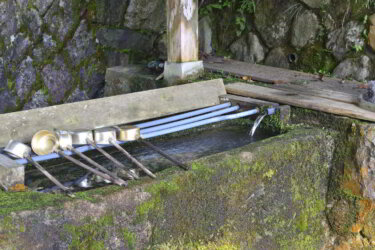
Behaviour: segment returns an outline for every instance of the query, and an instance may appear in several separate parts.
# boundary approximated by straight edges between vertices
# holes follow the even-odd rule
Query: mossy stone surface
[[[38,200],[46,202],[32,211],[33,194],[8,194],[24,204],[24,208],[13,212],[11,207],[3,211],[0,234],[13,236],[0,243],[1,247],[6,247],[15,242],[21,247],[27,244],[38,244],[46,248],[51,247],[78,249],[88,248],[101,249],[110,247],[128,249],[142,249],[146,247],[153,249],[179,249],[183,248],[218,249],[313,249],[320,248],[324,243],[325,238],[324,215],[326,190],[333,147],[333,138],[320,129],[296,129],[285,134],[233,150],[211,156],[194,162],[190,171],[184,172],[171,168],[159,174],[158,180],[152,181],[146,178],[141,182],[136,182],[126,189],[110,187],[80,194],[77,199],[70,201],[66,197],[49,195],[50,201],[41,196]]]

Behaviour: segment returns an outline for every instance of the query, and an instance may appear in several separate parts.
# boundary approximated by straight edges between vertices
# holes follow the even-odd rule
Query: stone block
[[[202,74],[204,70],[203,63],[202,61],[192,61],[194,62],[175,63],[167,62],[165,63],[164,72],[164,79],[169,83],[175,83],[179,81],[188,79],[195,78],[201,74]]]
[[[0,154],[0,183],[2,187],[6,189],[11,187],[17,184],[24,184],[24,177],[25,175],[24,166],[12,160],[6,156]]]
[[[108,68],[105,77],[106,83],[104,91],[104,95],[105,97],[141,91],[159,88],[167,86],[166,82],[162,80],[156,81],[158,75],[151,72],[143,66],[139,65],[131,65],[124,67],[120,66]]]

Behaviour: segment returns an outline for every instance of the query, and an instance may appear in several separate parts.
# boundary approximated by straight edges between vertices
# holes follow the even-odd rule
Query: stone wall
[[[108,67],[143,62],[153,59],[166,59],[165,13],[165,0],[88,0],[84,1],[64,0],[0,0],[0,113],[28,109],[69,102],[73,102],[102,96],[105,70]],[[208,0],[201,1],[200,22],[200,50],[209,54],[228,55],[235,59],[274,66],[356,79],[361,81],[375,78],[374,66],[375,62],[375,34],[374,30],[375,18],[375,8],[374,1],[366,0],[261,0],[229,1]],[[239,7],[245,3],[256,3],[250,14],[248,10],[240,12]],[[219,3],[223,6],[207,11],[207,6]],[[230,7],[222,5],[228,2],[232,3]]]
[[[375,62],[375,35],[374,31],[375,19],[375,1],[363,0],[287,0],[283,1],[277,0],[258,0],[231,1],[231,6],[224,6],[223,1],[207,0],[200,11],[206,15],[201,21],[201,48],[207,53],[211,53],[212,48],[218,55],[228,55],[235,59],[255,63],[259,63],[279,67],[306,71],[315,73],[330,74],[342,78],[350,78],[362,81],[375,78],[374,66]],[[254,7],[241,12],[241,7],[244,3],[256,5]],[[206,45],[211,44],[213,48]]]
[[[104,85],[104,74],[107,67],[118,65],[125,65],[131,62],[141,62],[151,58],[165,57],[165,46],[162,39],[165,32],[165,4],[163,0],[148,1],[144,0],[87,0],[83,1],[67,0],[0,0],[0,113],[40,107],[56,104],[79,101],[100,96]]]

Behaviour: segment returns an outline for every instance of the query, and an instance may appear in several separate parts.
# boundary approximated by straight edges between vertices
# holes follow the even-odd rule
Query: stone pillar
[[[164,77],[168,82],[173,82],[190,78],[194,78],[203,72],[203,63],[198,59],[199,50],[198,27],[198,0],[167,0],[167,26],[168,48],[168,60],[165,64]]]

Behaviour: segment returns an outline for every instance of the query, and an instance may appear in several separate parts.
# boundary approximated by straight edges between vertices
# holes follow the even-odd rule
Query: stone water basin
[[[0,230],[3,235],[9,235],[0,244],[0,248],[33,246],[37,249],[88,249],[96,245],[100,249],[215,249],[223,248],[228,249],[301,249],[305,248],[320,249],[327,240],[327,226],[324,213],[326,204],[325,199],[333,148],[333,140],[330,134],[323,130],[312,128],[300,128],[292,130],[285,134],[270,137],[267,133],[263,138],[269,138],[254,142],[247,137],[248,127],[235,130],[220,127],[209,131],[196,131],[181,140],[182,137],[172,137],[154,141],[155,144],[181,159],[191,160],[192,170],[184,171],[175,167],[167,168],[157,173],[158,177],[155,181],[146,177],[139,181],[131,182],[128,188],[113,186],[107,186],[77,193],[74,199],[58,194],[43,194],[31,192],[13,194],[1,192],[0,225],[8,225]],[[132,147],[133,153],[146,164],[149,159],[153,168],[164,169],[163,164],[159,165],[152,154],[141,148]]]

